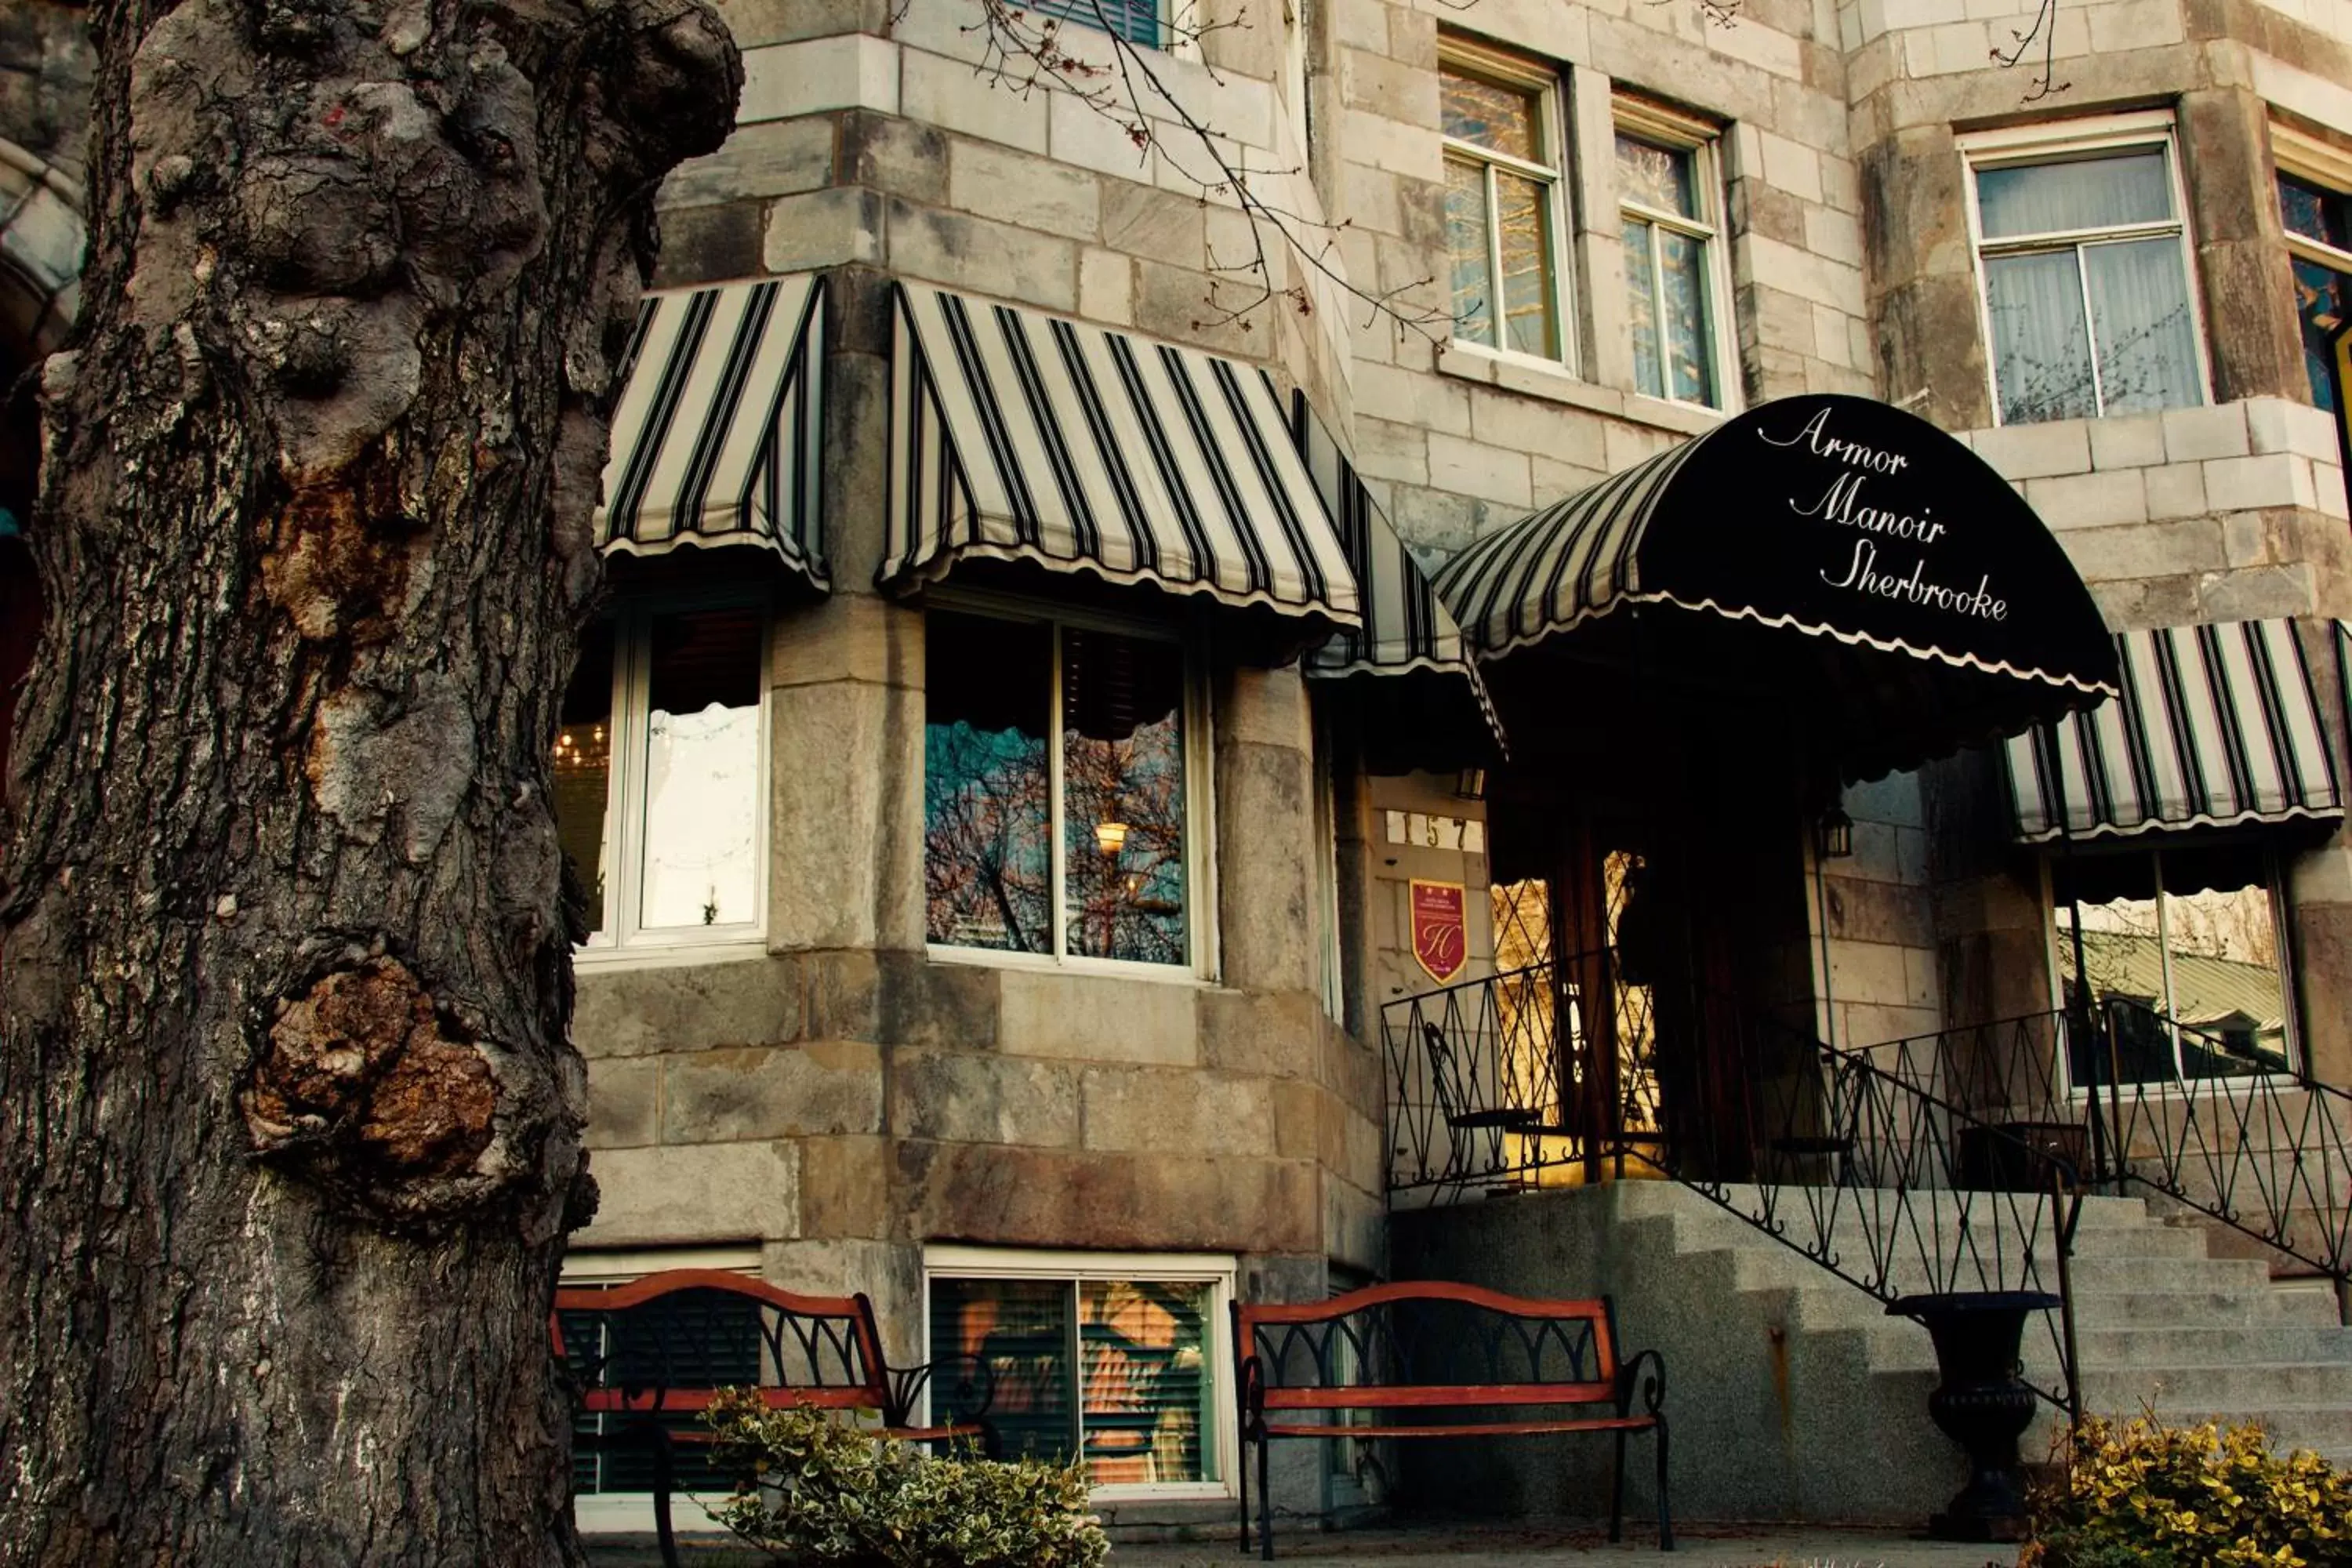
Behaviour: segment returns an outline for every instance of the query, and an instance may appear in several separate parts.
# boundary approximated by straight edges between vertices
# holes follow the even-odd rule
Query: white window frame
[[[1530,162],[1440,132],[1444,160],[1478,163],[1485,171],[1488,279],[1496,342],[1491,346],[1451,333],[1447,349],[1579,374],[1579,332],[1573,310],[1573,259],[1566,208],[1571,195],[1570,174],[1572,149],[1559,74],[1531,60],[1448,36],[1439,41],[1439,70],[1479,78],[1535,95],[1538,135],[1553,163]],[[1546,186],[1546,225],[1551,278],[1548,298],[1558,353],[1551,355],[1531,354],[1507,345],[1500,232],[1493,218],[1497,207],[1495,172],[1499,169],[1536,181]]]
[[[1055,952],[1037,953],[926,942],[931,961],[1200,984],[1213,983],[1216,971],[1214,860],[1213,739],[1202,650],[1196,639],[1163,624],[970,590],[935,592],[925,598],[925,609],[1046,625],[1053,628],[1049,663],[1048,721],[1052,897],[1049,916]],[[1186,922],[1188,961],[1181,965],[1066,953],[1067,847],[1064,835],[1061,631],[1065,626],[1173,644],[1183,653]],[[924,721],[929,725],[928,693]]]
[[[2189,306],[2200,407],[2213,403],[2213,385],[2202,298],[2175,118],[2169,111],[2158,110],[1969,134],[1958,138],[1974,281],[1992,418],[1996,426],[2005,425],[1995,353],[1986,260],[1989,257],[2074,250],[2076,254],[2098,412],[2089,417],[2108,417],[2098,380],[2096,328],[2079,253],[2087,243],[2173,237],[2179,245]],[[2067,162],[2113,152],[2158,147],[2165,156],[2174,213],[2170,220],[2062,231],[1988,242],[1984,237],[1978,187],[1979,171]]]
[[[621,1285],[662,1270],[682,1268],[713,1269],[760,1277],[761,1266],[760,1247],[750,1247],[670,1248],[620,1251],[581,1250],[568,1253],[562,1265],[560,1280],[564,1286]],[[573,1521],[582,1534],[648,1533],[655,1529],[651,1492],[600,1492],[572,1497]],[[681,1500],[689,1510],[695,1506],[686,1492],[673,1491],[674,1514]],[[696,1530],[693,1521],[680,1514],[677,1521],[682,1530]]]
[[[1120,48],[1151,51],[1187,60],[1201,60],[1200,37],[1202,28],[1198,0],[1158,0],[1155,8],[1159,34],[1157,43],[1147,44],[1113,34],[1099,25],[1099,19],[1089,0],[1061,0],[1055,10],[1033,10],[1035,16],[1074,26],[1113,45],[1098,59],[1084,39],[1071,37],[1066,30],[1055,35],[1056,47],[1087,65],[1118,69],[1117,52]]]
[[[706,595],[633,595],[621,602],[614,616],[614,689],[611,700],[611,771],[600,856],[607,889],[602,929],[574,949],[575,965],[591,968],[629,967],[646,963],[754,956],[765,952],[772,855],[770,785],[773,763],[770,669],[775,626],[763,597]],[[645,829],[645,758],[649,731],[650,622],[661,616],[748,609],[761,612],[761,635],[755,678],[759,694],[758,779],[754,793],[752,915],[748,921],[702,928],[640,928]]]
[[[1652,310],[1661,335],[1662,372],[1665,320],[1664,273],[1655,237],[1661,228],[1698,240],[1702,255],[1701,277],[1707,319],[1706,349],[1716,403],[1705,404],[1673,396],[1663,373],[1660,392],[1653,395],[1632,384],[1637,395],[1683,407],[1733,415],[1742,407],[1736,335],[1731,316],[1732,293],[1727,263],[1727,195],[1720,147],[1725,127],[1685,114],[1624,89],[1612,90],[1610,178],[1614,188],[1618,169],[1614,142],[1617,136],[1687,154],[1700,216],[1696,218],[1649,205],[1622,190],[1615,190],[1620,236],[1625,217],[1635,217],[1652,226]],[[1627,317],[1629,367],[1632,317]]]
[[[2134,1093],[2180,1095],[2248,1088],[2259,1082],[2292,1084],[2293,1069],[2306,1059],[2300,1034],[2296,958],[2292,938],[2284,866],[2273,849],[2261,848],[2273,926],[2280,954],[2279,974],[2285,1053],[2291,1069],[2287,1074],[2251,1073],[2224,1078],[2188,1079],[2181,1074],[2179,1033],[2173,1033],[2174,1078],[2128,1086]],[[2046,851],[2042,858],[2041,885],[2044,921],[2049,994],[2059,1000],[2059,1012],[2066,1016],[2064,964],[2071,962],[2071,937],[2059,923],[2060,910],[2054,893],[2059,854]],[[2164,1018],[2170,1022],[2174,991],[2173,961],[2159,875],[2153,879],[2159,891],[2158,941],[2165,994],[2159,999]],[[2142,843],[2130,848],[2076,849],[2077,860],[2096,857],[2147,858],[2155,872],[2154,858],[2163,853],[2161,844]],[[2071,1052],[2061,1037],[2056,1069],[2072,1100],[2081,1101],[2094,1092],[2093,1087],[2073,1082]]]
[[[933,1281],[937,1278],[1026,1279],[1076,1283],[1087,1281],[1146,1281],[1210,1285],[1204,1373],[1211,1378],[1212,1399],[1204,1446],[1213,1446],[1219,1479],[1213,1481],[1103,1486],[1092,1489],[1091,1497],[1105,1501],[1143,1499],[1233,1499],[1239,1458],[1237,1435],[1231,1308],[1235,1297],[1237,1258],[1224,1254],[1105,1253],[1003,1248],[932,1244],[924,1247],[920,1320],[925,1356],[929,1360]],[[929,1423],[929,1394],[926,1386],[919,1423]]]

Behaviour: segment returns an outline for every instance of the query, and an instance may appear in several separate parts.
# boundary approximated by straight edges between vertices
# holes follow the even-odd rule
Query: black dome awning
[[[2118,691],[2116,650],[2097,607],[2053,535],[2008,484],[1969,448],[1927,423],[1879,402],[1839,395],[1810,395],[1771,402],[1482,539],[1444,566],[1434,581],[1491,676],[1538,647],[1612,666],[1641,662],[1664,681],[1803,705],[1838,770],[1854,778],[1899,768],[2090,705]],[[1622,609],[1665,606],[1667,626],[1636,636]]]

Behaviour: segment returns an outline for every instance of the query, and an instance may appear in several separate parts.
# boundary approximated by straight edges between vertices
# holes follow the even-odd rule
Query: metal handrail
[[[2071,1415],[2077,1405],[2070,1258],[2083,1189],[2077,1164],[1859,1052],[1839,1052],[1803,1030],[1748,1015],[1719,997],[1695,995],[1660,1009],[1647,986],[1625,984],[1609,952],[1593,952],[1396,1000],[1381,1009],[1388,1068],[1391,1202],[1439,1204],[1624,1172],[1628,1162],[1658,1170],[1875,1299],[1969,1291],[2049,1290],[2061,1305],[2046,1321],[2058,1374],[2035,1388]],[[1739,1126],[1698,1128],[1692,1119],[1704,1090],[1690,1068],[1700,1060],[1734,1072]]]
[[[2122,1193],[2137,1184],[2268,1247],[2333,1281],[2346,1321],[2352,1321],[2352,1092],[2315,1079],[2285,1058],[2263,1053],[2130,997],[2103,996],[2093,1006],[2079,1001],[2074,1016],[2053,1011],[1863,1047],[1874,1060],[1910,1084],[1958,1083],[1969,1114],[1979,1119],[2083,1126],[2092,1152],[2085,1176]],[[2126,1077],[2126,1038],[2162,1044],[2173,1068],[2159,1076]],[[2245,1071],[2180,1074],[2179,1046],[2192,1046],[2203,1063],[2242,1063]]]

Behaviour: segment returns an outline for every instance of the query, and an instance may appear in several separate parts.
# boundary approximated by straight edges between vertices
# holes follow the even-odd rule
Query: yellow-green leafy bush
[[[771,1410],[746,1391],[729,1391],[713,1402],[707,1417],[716,1436],[714,1461],[720,1473],[738,1479],[738,1490],[712,1512],[742,1540],[788,1563],[871,1568],[1097,1568],[1108,1550],[1098,1521],[1090,1511],[1083,1470],[1030,1461],[1003,1463],[964,1455],[935,1458],[915,1446],[877,1437],[806,1406]]]
[[[2168,1427],[2150,1417],[2121,1425],[2087,1419],[2072,1442],[2063,1475],[2033,1497],[2033,1537],[2020,1559],[2022,1568],[2352,1568],[2352,1479],[2308,1451],[2277,1456],[2259,1426]]]

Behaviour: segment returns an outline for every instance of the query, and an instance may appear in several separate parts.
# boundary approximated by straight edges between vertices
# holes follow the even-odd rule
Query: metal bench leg
[[[1239,1481],[1239,1546],[1242,1555],[1246,1556],[1251,1549],[1249,1471],[1249,1437],[1245,1431],[1242,1434]]]
[[[1621,1542],[1627,1436],[1626,1430],[1620,1428],[1615,1434],[1615,1455],[1612,1471],[1612,1503],[1608,1540],[1613,1544]]]
[[[671,1517],[670,1496],[675,1481],[674,1448],[669,1432],[657,1425],[649,1425],[650,1439],[654,1453],[654,1511],[658,1547],[665,1568],[681,1568]]]
[[[1270,1562],[1274,1559],[1271,1500],[1268,1459],[1269,1439],[1261,1437],[1257,1449],[1257,1465],[1260,1516],[1259,1521],[1261,1560]]]
[[[1668,1486],[1669,1458],[1668,1433],[1665,1418],[1659,1415],[1654,1428],[1659,1548],[1663,1552],[1675,1551],[1670,1515]]]

